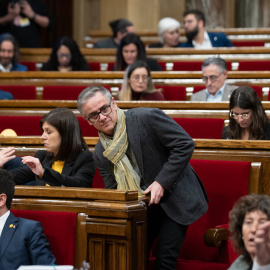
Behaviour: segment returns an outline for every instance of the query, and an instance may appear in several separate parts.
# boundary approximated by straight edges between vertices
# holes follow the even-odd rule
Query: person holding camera
[[[50,12],[45,4],[42,0],[0,0],[0,33],[5,33],[7,32],[15,36],[18,41],[20,47],[29,47],[27,48],[41,47],[40,28],[52,28],[52,17]]]

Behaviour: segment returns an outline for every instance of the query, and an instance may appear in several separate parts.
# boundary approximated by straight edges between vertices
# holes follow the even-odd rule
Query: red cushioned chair
[[[177,267],[178,270],[207,270],[211,269],[216,270],[226,270],[238,255],[233,255],[229,252],[228,241],[220,249],[212,247],[207,247],[204,243],[204,234],[207,229],[212,228],[220,224],[228,224],[228,214],[234,204],[240,197],[248,194],[248,189],[249,173],[251,162],[204,160],[191,160],[190,163],[202,181],[203,184],[209,197],[208,210],[201,218],[189,226],[185,240],[182,247],[178,258]],[[152,250],[152,255],[149,260],[148,270],[152,270],[155,258],[155,246]]]
[[[185,101],[186,97],[186,88],[183,86],[155,86],[156,89],[163,89],[163,91],[162,92],[165,99],[165,100],[172,101]]]
[[[36,71],[36,63],[34,62],[21,62],[19,63],[25,66],[26,66],[28,71]]]
[[[224,125],[224,119],[206,118],[173,118],[192,138],[207,139],[222,139],[222,132]]]
[[[246,40],[245,40],[241,41],[234,41],[232,42],[234,46],[239,47],[247,47],[252,46],[252,47],[256,46],[260,46],[264,47],[265,46],[265,42],[263,41]]]
[[[56,258],[57,264],[60,265],[74,265],[75,253],[76,226],[77,213],[65,212],[43,211],[27,210],[16,210],[12,209],[11,212],[17,217],[29,219],[41,222],[44,230],[44,233],[49,241],[52,252]]]
[[[16,132],[18,136],[41,136],[42,132],[39,126],[39,122],[42,118],[42,116],[0,116],[0,132],[1,132],[5,129],[12,129]]]
[[[87,86],[73,86],[70,85],[66,86],[44,86],[43,91],[43,100],[77,100],[77,99],[79,95],[86,87]]]
[[[103,179],[100,174],[99,170],[96,167],[95,169],[95,173],[92,184],[92,188],[105,188],[104,182]]]
[[[202,90],[206,88],[205,85],[197,85],[199,86],[194,86],[193,89],[193,94]]]
[[[78,116],[79,123],[81,128],[82,133],[84,137],[98,137],[98,131],[94,126],[89,124],[82,116]]]
[[[29,85],[17,86],[11,85],[13,86],[0,86],[0,90],[6,91],[11,93],[15,99],[31,100],[36,99],[36,87],[34,86]]]
[[[264,61],[241,61],[239,62],[238,71],[269,71],[270,69],[270,61],[262,60]]]
[[[100,71],[100,63],[98,62],[89,62],[88,64],[90,67],[91,71]]]

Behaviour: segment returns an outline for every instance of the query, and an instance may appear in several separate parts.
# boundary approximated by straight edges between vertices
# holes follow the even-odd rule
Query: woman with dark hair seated
[[[230,118],[228,126],[224,127],[223,132],[222,138],[225,139],[250,140],[270,140],[270,123],[267,117],[262,104],[256,92],[250,87],[246,86],[242,86],[234,90],[230,98]]]
[[[68,108],[56,108],[44,116],[40,122],[40,126],[43,132],[41,138],[43,139],[45,150],[40,150],[36,152],[35,157],[29,156],[22,157],[22,162],[27,165],[10,171],[10,172],[14,174],[14,180],[16,184],[21,185],[35,180],[37,186],[57,186],[80,187],[91,187],[95,171],[93,156],[83,138],[78,120],[75,114]]]
[[[58,71],[62,72],[75,71],[90,71],[90,68],[88,64],[84,58],[77,44],[72,38],[68,36],[64,36],[57,41],[56,44],[53,49],[48,62],[44,63],[42,68],[40,69],[43,71]]]
[[[230,267],[229,270],[243,270],[260,269],[255,267],[257,267],[257,257],[260,252],[257,248],[257,243],[261,241],[260,236],[261,232],[258,232],[261,228],[263,224],[268,223],[270,219],[270,197],[266,195],[259,195],[253,194],[242,197],[238,200],[229,214],[230,221],[229,222],[229,228],[231,235],[231,239],[235,249],[240,256],[236,259]],[[264,262],[265,265],[270,263],[270,258]]]
[[[148,66],[145,62],[141,61],[136,61],[127,68],[121,90],[118,96],[119,100],[127,101],[134,100],[165,100],[163,94],[158,90],[154,86],[152,82],[151,72]]]
[[[117,50],[115,67],[114,68],[115,71],[122,71],[126,70],[127,67],[136,61],[140,60],[146,62],[148,65],[151,71],[162,71],[162,68],[155,59],[149,58],[146,57],[146,53],[144,45],[139,36],[133,33],[130,33],[125,36],[122,39]]]

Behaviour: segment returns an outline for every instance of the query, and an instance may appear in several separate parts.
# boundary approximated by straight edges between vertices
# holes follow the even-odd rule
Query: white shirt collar
[[[204,40],[202,44],[200,44],[196,42],[193,40],[192,39],[192,43],[194,47],[194,48],[201,49],[208,49],[212,48],[212,44],[208,34],[205,30],[204,32]]]
[[[0,71],[5,72],[10,72],[12,68],[12,64],[10,63],[6,69],[0,62]]]
[[[5,214],[0,217],[0,237],[2,233],[2,231],[3,229],[7,219],[9,217],[10,211],[7,211]]]

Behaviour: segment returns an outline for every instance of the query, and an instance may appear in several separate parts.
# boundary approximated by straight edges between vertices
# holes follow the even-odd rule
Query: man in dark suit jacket
[[[197,10],[192,10],[184,12],[184,17],[184,26],[186,34],[188,41],[179,45],[179,47],[194,47],[200,49],[209,49],[213,47],[233,47],[232,43],[223,32],[218,33],[206,32],[205,27],[205,16],[201,11]]]
[[[118,108],[109,91],[105,88],[92,86],[85,89],[78,98],[78,108],[91,125],[98,129],[100,139],[95,149],[94,159],[103,179],[106,188],[137,190],[139,194],[152,194],[148,206],[148,231],[148,254],[153,242],[158,235],[157,258],[154,269],[176,269],[176,260],[185,237],[188,226],[202,216],[207,210],[207,196],[201,182],[189,164],[194,148],[194,142],[186,132],[173,120],[159,109],[143,108],[131,109],[125,113]]]
[[[56,259],[52,253],[47,239],[43,233],[43,229],[40,222],[15,217],[9,210],[10,209],[15,189],[11,174],[4,170],[0,168],[0,245],[0,270],[15,270],[22,265],[52,265],[56,263]]]

